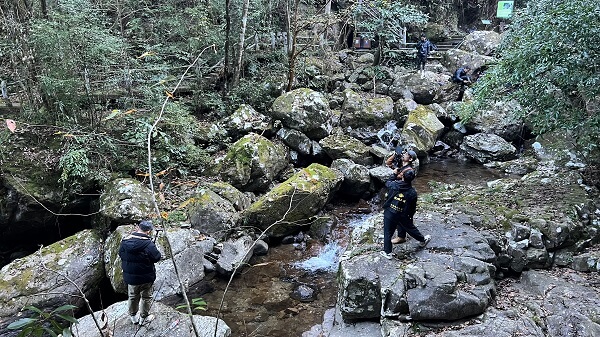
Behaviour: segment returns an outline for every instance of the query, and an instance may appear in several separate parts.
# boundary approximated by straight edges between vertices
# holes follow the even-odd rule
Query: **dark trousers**
[[[399,222],[397,223],[398,237],[402,238],[406,238],[406,234],[410,235],[412,237],[418,241],[422,243],[425,239],[421,232],[418,230],[412,221],[404,223]],[[393,235],[393,230],[392,233]]]
[[[398,230],[398,237],[402,238],[406,238],[406,234],[408,234],[419,242],[423,242],[425,239],[423,235],[420,232],[414,225],[412,221],[408,220],[404,217],[405,221],[402,221],[403,218],[400,213],[393,213],[388,207],[384,212],[384,253],[392,253],[392,245],[391,241],[394,231]]]
[[[421,70],[420,69],[424,70],[425,69],[426,59],[427,61],[427,57],[426,55],[422,55],[418,54],[417,57],[416,63],[417,67],[417,70]]]

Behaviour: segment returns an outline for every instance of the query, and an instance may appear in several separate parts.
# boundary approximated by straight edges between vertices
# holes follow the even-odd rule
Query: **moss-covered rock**
[[[187,213],[192,227],[219,240],[227,234],[237,223],[239,219],[239,215],[231,202],[222,197],[208,188],[202,188],[189,201],[186,206]]]
[[[263,192],[267,190],[277,176],[287,165],[287,152],[284,146],[278,143],[275,143],[262,136],[255,134],[248,134],[231,146],[224,159],[220,162],[218,170],[222,179],[239,189],[245,191],[254,191]]]
[[[339,171],[331,169],[319,164],[312,164],[308,167],[303,169],[252,204],[243,214],[243,220],[245,225],[258,227],[262,230],[268,229],[267,233],[271,236],[282,237],[297,230],[297,226],[306,224],[308,219],[319,212],[339,188],[343,180],[343,176]]]
[[[127,178],[122,178],[111,181],[105,188],[105,192],[100,196],[100,211],[103,215],[112,220],[120,223],[135,222],[145,219],[153,212],[153,200],[151,192],[148,188],[136,180]]]
[[[409,141],[407,142],[414,144],[413,149],[423,154],[430,150],[434,145],[444,128],[444,126],[438,119],[434,111],[424,106],[420,105],[417,108],[409,113],[408,118],[403,128],[403,136]]]
[[[104,273],[104,265],[102,259],[101,242],[99,236],[91,230],[85,230],[42,249],[36,253],[20,259],[15,260],[1,269],[0,290],[0,317],[15,317],[24,305],[31,305],[47,312],[59,306],[69,303],[79,306],[84,305],[79,289],[88,297],[92,296],[97,290]]]
[[[370,153],[370,148],[360,141],[347,135],[340,133],[336,133],[319,141],[319,143],[330,158],[334,160],[337,159],[349,159],[357,164],[366,165],[373,165],[373,158]]]
[[[342,114],[340,118],[341,127],[361,128],[365,127],[382,128],[389,120],[393,119],[394,111],[394,103],[391,97],[386,96],[371,98],[364,97],[349,89],[344,91],[345,99],[342,108]]]
[[[299,88],[282,95],[275,100],[272,106],[272,118],[281,120],[284,126],[293,129],[300,131],[312,139],[321,139],[330,134],[332,128],[331,121],[331,113],[328,102],[324,96],[318,92],[307,88]]]

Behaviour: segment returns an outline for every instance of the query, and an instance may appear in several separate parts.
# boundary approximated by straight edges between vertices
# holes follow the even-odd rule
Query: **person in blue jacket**
[[[424,78],[425,65],[430,52],[438,49],[434,44],[430,42],[424,34],[422,34],[419,41],[416,46],[417,52],[417,69],[421,74],[421,78]]]
[[[405,242],[407,233],[418,241],[420,247],[425,247],[432,238],[428,235],[424,237],[414,224],[413,219],[417,205],[417,192],[411,184],[415,177],[415,172],[413,168],[407,165],[402,168],[396,168],[386,182],[387,192],[386,200],[383,205],[384,211],[384,249],[380,252],[383,257],[390,259],[393,257],[392,250],[392,236],[398,227],[399,238]],[[403,152],[407,162],[411,151]]]
[[[122,262],[123,278],[128,287],[128,307],[131,323],[143,325],[153,320],[154,316],[149,314],[150,307],[152,303],[152,297],[153,285],[156,278],[156,272],[154,264],[159,261],[162,257],[150,235],[153,229],[152,221],[145,220],[140,222],[137,226],[136,231],[123,239],[120,246],[119,253]]]
[[[461,67],[456,70],[452,77],[452,82],[459,84],[460,84],[459,95],[456,100],[458,101],[462,101],[465,89],[465,86],[470,84],[472,83],[469,74],[471,70],[470,66],[466,65],[466,66]]]

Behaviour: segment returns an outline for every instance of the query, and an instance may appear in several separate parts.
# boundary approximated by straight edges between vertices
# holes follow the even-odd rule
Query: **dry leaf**
[[[6,124],[9,130],[13,133],[15,132],[16,128],[16,122],[14,120],[10,119],[6,119]]]

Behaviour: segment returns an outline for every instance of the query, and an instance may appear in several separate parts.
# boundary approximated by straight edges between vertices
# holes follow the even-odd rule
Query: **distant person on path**
[[[466,84],[467,85],[472,84],[471,79],[469,76],[469,74],[471,70],[470,66],[467,65],[456,70],[451,80],[455,83],[460,84],[459,95],[456,100],[457,101],[462,101],[464,94]]]
[[[154,264],[161,260],[161,255],[153,241],[150,235],[153,229],[152,222],[146,220],[139,223],[135,231],[122,240],[119,251],[119,255],[122,261],[123,278],[128,287],[128,307],[131,323],[143,325],[150,322],[154,319],[154,315],[149,315],[152,298],[153,284],[156,278],[156,273]]]
[[[388,259],[393,259],[392,248],[392,243],[391,239],[398,226],[400,226],[399,232],[400,238],[406,240],[407,233],[421,243],[418,246],[425,247],[431,239],[429,235],[423,236],[418,229],[414,226],[413,217],[416,211],[417,201],[417,192],[412,186],[412,182],[415,177],[415,171],[409,166],[402,170],[396,168],[387,181],[385,186],[388,188],[386,200],[383,206],[384,210],[384,249],[379,253],[384,257]],[[403,162],[412,156],[407,151],[403,155]]]
[[[419,41],[416,46],[417,52],[417,70],[421,72],[421,78],[424,78],[425,65],[430,52],[433,50],[437,50],[437,48],[434,44],[430,42],[424,34],[422,34]]]

